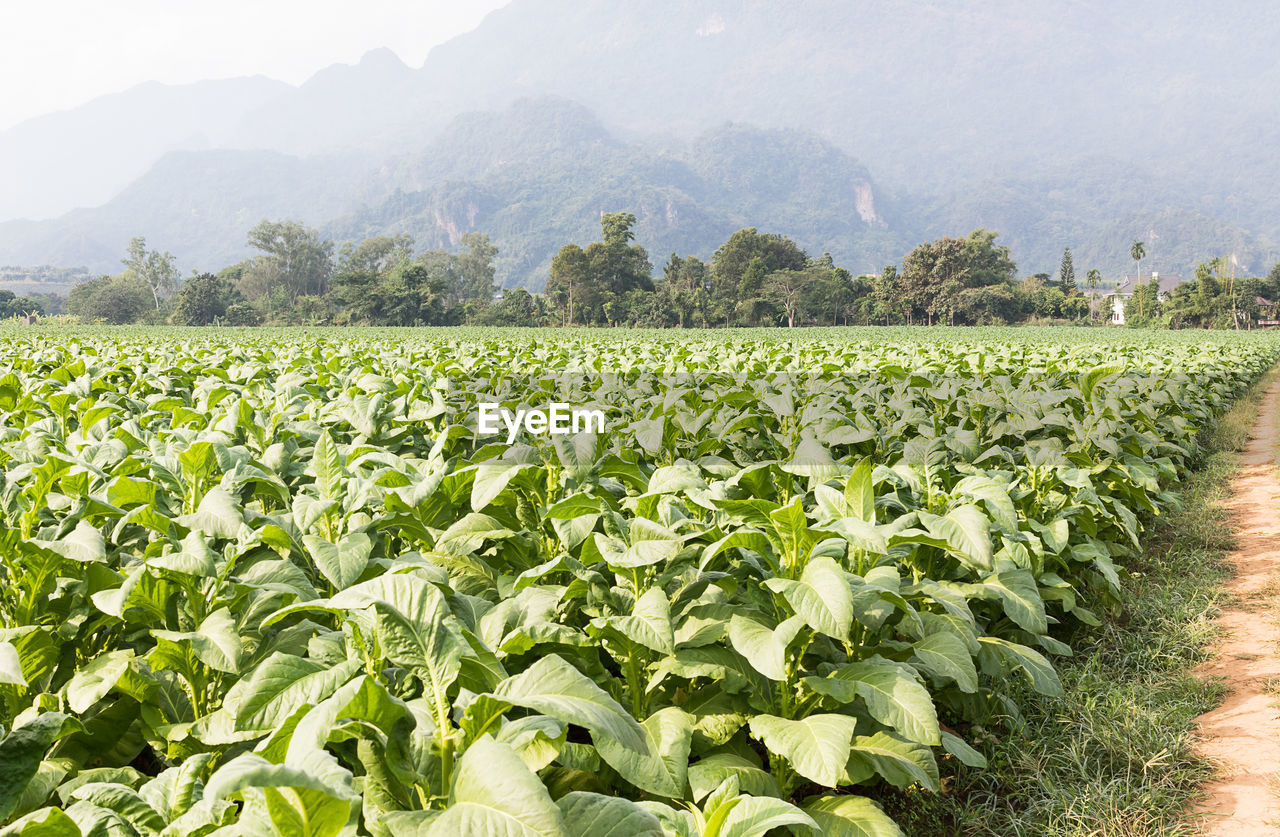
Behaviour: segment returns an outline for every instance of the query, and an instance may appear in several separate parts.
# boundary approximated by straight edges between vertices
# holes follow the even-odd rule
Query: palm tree
[[[1135,240],[1131,246],[1130,254],[1137,264],[1137,276],[1134,286],[1134,295],[1138,294],[1140,285],[1142,280],[1141,271],[1141,261],[1145,254],[1145,249],[1143,241]],[[1143,301],[1139,296],[1139,312],[1140,316],[1144,316],[1142,311]]]

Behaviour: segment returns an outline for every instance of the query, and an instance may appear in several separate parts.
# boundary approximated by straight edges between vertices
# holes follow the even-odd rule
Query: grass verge
[[[1232,535],[1218,502],[1227,492],[1241,452],[1248,441],[1262,395],[1279,372],[1272,369],[1201,439],[1203,459],[1184,484],[1182,508],[1149,526],[1143,555],[1128,563],[1121,609],[1097,629],[1084,628],[1065,638],[1075,650],[1075,657],[1057,660],[1065,697],[1039,700],[1027,708],[1022,730],[991,737],[984,746],[990,764],[986,770],[959,769],[945,782],[943,795],[891,792],[879,800],[910,836],[961,835],[1012,837],[1156,837],[1196,834],[1185,813],[1201,785],[1213,775],[1213,766],[1193,752],[1195,719],[1221,701],[1221,685],[1193,677],[1192,670],[1207,657],[1216,632],[1214,620],[1227,595],[1221,586],[1230,573],[1224,558],[1232,546]]]

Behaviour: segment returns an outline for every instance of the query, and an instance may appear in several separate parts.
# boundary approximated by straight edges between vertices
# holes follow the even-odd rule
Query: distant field
[[[10,785],[0,789],[0,820],[64,829],[202,833],[227,825],[307,834],[670,834],[899,834],[875,800],[887,785],[937,792],[955,770],[985,768],[984,741],[1024,702],[1062,693],[1054,658],[1068,653],[1063,627],[1099,624],[1152,515],[1172,507],[1203,430],[1280,358],[1280,340],[1269,334],[1058,329],[839,329],[697,332],[439,330],[46,328],[0,329],[0,506],[0,726]],[[485,402],[515,414],[561,403],[604,413],[603,434],[485,436],[476,421]]]
[[[65,297],[79,283],[30,282],[8,281],[0,280],[0,289],[10,290],[19,297],[35,294],[54,294]]]

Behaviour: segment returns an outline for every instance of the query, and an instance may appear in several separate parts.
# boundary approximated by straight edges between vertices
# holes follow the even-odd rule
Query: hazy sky
[[[102,94],[116,92],[148,80],[176,83],[261,73],[296,85],[324,66],[337,62],[352,63],[371,48],[390,47],[410,66],[420,66],[432,46],[475,27],[486,13],[505,4],[506,0],[206,0],[199,2],[183,0],[0,0],[0,130],[37,115],[76,106]]]

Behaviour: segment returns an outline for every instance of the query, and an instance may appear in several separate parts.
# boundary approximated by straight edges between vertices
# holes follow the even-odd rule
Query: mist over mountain
[[[78,108],[42,116],[0,132],[0,219],[53,217],[78,207],[100,205],[145,172],[165,153],[176,150],[206,149],[227,143],[229,127],[262,104],[291,89],[289,85],[259,76],[182,85],[144,84],[118,94],[102,97]]]
[[[421,246],[451,246],[468,230],[488,231],[500,248],[500,280],[538,288],[556,246],[595,237],[600,211],[636,211],[639,239],[658,261],[672,250],[705,255],[739,225],[787,233],[816,254],[827,250],[857,272],[897,260],[919,240],[984,227],[998,230],[1024,273],[1053,270],[1066,245],[1082,265],[1123,272],[1133,238],[1147,240],[1148,267],[1188,275],[1198,260],[1235,251],[1244,270],[1266,271],[1280,254],[1280,163],[1269,150],[1280,144],[1274,92],[1280,84],[1280,9],[1244,0],[1218,3],[1080,0],[1029,3],[800,0],[784,5],[753,0],[622,5],[601,0],[514,0],[470,32],[432,50],[422,68],[410,69],[387,50],[323,71],[298,88],[239,79],[210,85],[246,85],[233,107],[196,106],[198,85],[160,109],[193,119],[139,117],[114,96],[67,113],[35,141],[13,146],[9,135],[30,136],[38,120],[0,134],[1,215],[39,217],[58,205],[96,206],[50,221],[0,223],[0,262],[80,264],[112,269],[131,234],[178,254],[185,268],[215,268],[244,254],[244,232],[263,217],[298,217],[341,239],[388,231],[412,231]],[[113,138],[80,164],[90,114],[112,114]],[[65,171],[24,164],[38,144],[47,159],[67,161]],[[113,179],[139,177],[108,204]],[[136,171],[149,154],[156,169]]]

